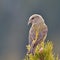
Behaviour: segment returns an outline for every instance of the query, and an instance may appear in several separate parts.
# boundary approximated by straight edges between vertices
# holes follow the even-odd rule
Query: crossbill
[[[30,53],[34,54],[34,51],[37,45],[41,43],[43,41],[44,42],[47,36],[48,29],[47,25],[46,25],[44,20],[41,15],[37,14],[34,14],[29,18],[28,25],[31,23],[32,24],[30,29],[29,32],[29,39],[30,51],[28,51],[28,55]]]

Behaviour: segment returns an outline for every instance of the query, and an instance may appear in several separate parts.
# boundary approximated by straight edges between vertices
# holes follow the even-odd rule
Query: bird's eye
[[[33,16],[32,21],[34,18]]]

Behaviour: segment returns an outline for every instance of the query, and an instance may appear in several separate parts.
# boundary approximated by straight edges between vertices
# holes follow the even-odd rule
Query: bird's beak
[[[28,26],[31,22],[31,21],[30,19],[28,22]]]

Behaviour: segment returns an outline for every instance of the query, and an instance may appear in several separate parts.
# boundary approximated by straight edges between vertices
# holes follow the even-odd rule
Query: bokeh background
[[[48,32],[48,36],[46,40],[51,40],[53,42],[54,46],[54,50],[56,54],[58,53],[60,57],[60,0],[0,0],[0,60],[23,60],[27,50],[26,49],[26,44],[28,44],[28,33],[30,26],[27,25],[28,19],[31,15],[36,13],[42,15],[45,20],[45,21],[48,26],[48,30],[49,28]]]

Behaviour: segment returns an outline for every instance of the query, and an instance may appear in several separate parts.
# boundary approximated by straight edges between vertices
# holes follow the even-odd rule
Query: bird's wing
[[[48,29],[47,26],[44,25],[44,28],[42,30],[38,31],[37,41],[36,39],[34,46],[34,47],[42,41],[46,41],[45,40],[47,36]]]
[[[39,31],[38,38],[37,40],[43,40],[43,42],[46,38],[48,30],[47,25],[44,24],[44,28],[43,26],[42,30]]]
[[[48,30],[48,29],[47,25],[45,25],[45,27],[42,31],[43,36],[43,40],[44,42],[47,36]]]

